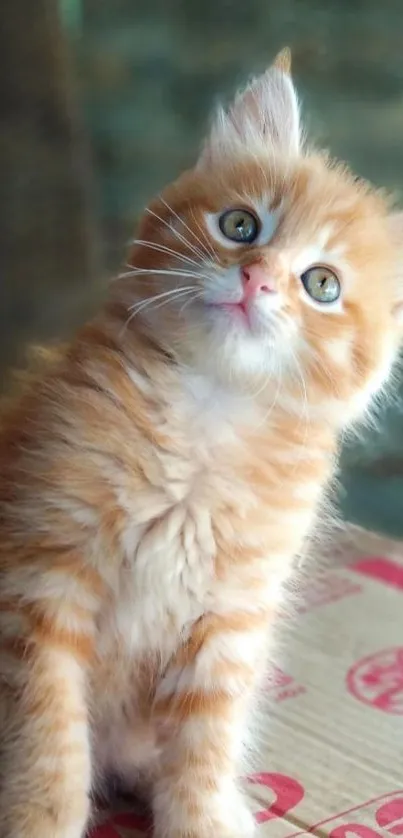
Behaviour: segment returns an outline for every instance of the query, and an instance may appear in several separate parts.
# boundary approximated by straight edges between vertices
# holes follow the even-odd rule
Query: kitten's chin
[[[234,335],[248,339],[252,338],[257,339],[273,338],[275,334],[276,330],[275,318],[269,318],[265,317],[258,307],[248,305],[242,302],[224,302],[220,304],[204,304],[204,316],[208,324],[211,329],[217,329],[221,335]]]
[[[224,317],[208,316],[189,323],[189,340],[185,338],[188,357],[194,367],[210,376],[232,387],[239,386],[243,389],[256,391],[257,386],[262,386],[271,378],[277,378],[280,366],[279,358],[282,353],[281,345],[284,339],[276,329],[252,328],[240,312],[223,311]]]

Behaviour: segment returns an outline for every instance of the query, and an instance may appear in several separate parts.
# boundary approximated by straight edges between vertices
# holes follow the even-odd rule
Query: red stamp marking
[[[247,782],[257,790],[253,796],[255,804],[255,818],[258,825],[276,819],[282,819],[300,803],[304,797],[304,789],[300,782],[289,776],[274,772],[260,772],[247,777]],[[151,820],[145,816],[137,814],[133,811],[127,810],[114,814],[106,814],[104,821],[90,831],[86,838],[123,838],[129,835],[140,833],[151,835]]]
[[[301,802],[305,794],[303,786],[295,779],[283,774],[267,772],[263,772],[252,775],[248,778],[249,782],[255,786],[258,786],[270,792],[270,796],[274,795],[274,798],[269,805],[265,805],[260,810],[256,811],[254,816],[257,824],[262,824],[274,819],[283,818]]]
[[[364,803],[314,824],[306,829],[288,834],[286,838],[307,838],[318,833],[329,836],[329,838],[389,838],[389,836],[396,836],[403,835],[403,791],[396,791],[370,800]]]
[[[348,578],[338,573],[327,573],[310,580],[309,583],[302,584],[301,593],[301,602],[297,607],[298,613],[305,613],[322,606],[339,601],[349,596],[355,595],[362,592],[362,586]]]
[[[376,821],[379,826],[387,830],[392,835],[403,835],[403,797],[399,797],[386,803],[377,810],[376,815]]]
[[[267,676],[266,687],[267,692],[273,695],[273,700],[276,702],[280,702],[286,699],[295,697],[306,692],[306,690],[304,686],[297,683],[292,676],[286,673],[277,666],[271,665]]]
[[[371,557],[361,559],[355,562],[350,566],[352,570],[362,575],[380,582],[390,587],[403,591],[403,566],[394,560],[387,558]]]
[[[146,834],[151,832],[151,820],[146,816],[138,814],[132,810],[118,812],[114,814],[108,814],[105,820],[89,832],[86,838],[123,838],[124,835],[139,833]],[[120,831],[119,826],[126,830],[131,830],[131,833]]]
[[[308,838],[318,832],[331,838],[386,838],[403,835],[403,791],[400,790],[377,797],[320,821],[309,827],[288,834],[286,838]],[[298,780],[289,776],[273,772],[263,772],[249,776],[248,781],[256,788],[255,801],[255,817],[258,825],[277,819],[287,822],[288,817],[299,805],[305,796],[304,788]],[[91,831],[87,838],[122,838],[141,833],[150,834],[151,824],[149,819],[130,810],[125,810],[105,817],[104,822]]]
[[[360,701],[384,712],[395,715],[403,715],[403,646],[379,651],[362,659],[352,666],[348,672],[346,680],[347,688],[352,695]]]

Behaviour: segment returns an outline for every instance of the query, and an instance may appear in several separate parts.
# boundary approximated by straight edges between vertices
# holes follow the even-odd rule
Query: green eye
[[[219,218],[219,226],[221,231],[225,237],[235,242],[242,243],[252,243],[258,236],[260,229],[259,222],[253,214],[245,210],[239,209],[225,211]]]
[[[327,267],[319,266],[314,266],[305,271],[300,277],[306,291],[312,299],[320,303],[327,304],[334,302],[339,298],[341,290],[340,282],[335,273]]]

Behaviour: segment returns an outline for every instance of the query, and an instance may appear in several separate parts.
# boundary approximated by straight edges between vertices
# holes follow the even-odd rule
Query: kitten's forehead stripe
[[[294,254],[292,260],[292,269],[294,273],[299,274],[304,272],[310,267],[314,265],[326,265],[334,268],[344,274],[347,273],[346,261],[342,259],[344,248],[340,245],[338,248],[322,247],[319,242],[300,249]]]
[[[272,203],[269,198],[259,201],[255,201],[253,205],[262,225],[259,237],[256,244],[261,245],[265,245],[269,243],[273,237],[277,229],[279,221],[280,213],[279,209],[271,209]]]

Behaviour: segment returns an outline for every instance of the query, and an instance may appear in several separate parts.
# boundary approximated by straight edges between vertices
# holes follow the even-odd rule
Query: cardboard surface
[[[403,835],[403,550],[402,557],[351,556],[349,564],[324,572],[306,584],[296,618],[282,628],[283,669],[272,667],[267,682],[269,708],[259,773],[248,779],[247,785],[258,824],[257,838],[302,838],[312,835],[331,838],[382,838]],[[112,815],[103,812],[100,825],[91,832],[91,838],[137,838],[148,828],[148,819],[128,803]]]

